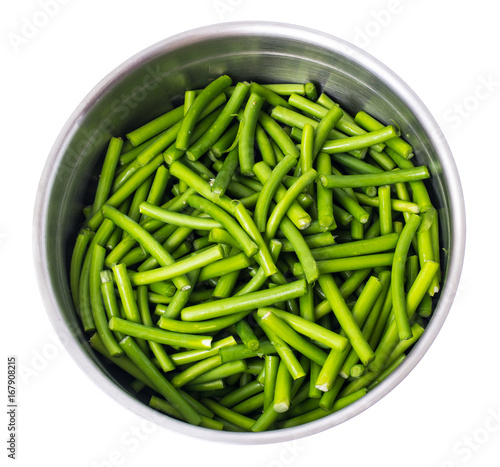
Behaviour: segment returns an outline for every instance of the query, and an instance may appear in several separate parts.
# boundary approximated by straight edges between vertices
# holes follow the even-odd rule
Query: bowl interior
[[[132,58],[104,79],[87,97],[67,123],[53,149],[41,181],[35,219],[35,249],[41,287],[51,320],[67,348],[80,365],[107,390],[114,392],[114,397],[140,414],[163,425],[177,424],[176,429],[202,437],[240,442],[269,442],[303,436],[337,424],[363,410],[388,392],[411,370],[430,344],[444,321],[456,289],[463,255],[463,211],[461,190],[452,157],[437,125],[425,108],[403,82],[373,58],[343,41],[309,30],[286,25],[258,23],[236,23],[211,26],[180,35],[155,45]],[[418,350],[414,348],[415,358],[407,360],[398,373],[362,402],[307,427],[255,435],[251,440],[232,433],[216,436],[208,430],[191,427],[158,414],[136,400],[123,386],[123,377],[95,356],[79,326],[69,291],[68,280],[68,265],[76,233],[82,220],[81,210],[88,202],[84,196],[96,181],[104,151],[111,136],[120,136],[172,108],[186,90],[200,88],[222,74],[229,74],[234,80],[257,81],[261,83],[284,82],[313,82],[348,111],[364,110],[385,123],[395,120],[416,154],[414,162],[428,165],[433,176],[428,182],[434,204],[440,215],[443,254],[442,261],[444,284],[439,305]]]

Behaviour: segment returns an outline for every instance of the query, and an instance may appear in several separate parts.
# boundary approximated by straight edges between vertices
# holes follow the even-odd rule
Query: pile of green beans
[[[69,281],[76,312],[93,348],[122,372],[120,380],[144,402],[171,417],[210,429],[253,432],[282,429],[304,424],[336,412],[364,396],[399,366],[427,326],[440,288],[440,257],[438,215],[424,181],[430,176],[427,167],[413,164],[413,148],[401,138],[395,125],[386,126],[363,111],[352,116],[313,84],[263,84],[234,81],[224,74],[202,89],[186,91],[182,104],[122,136],[112,137],[103,158],[102,169],[73,248]]]

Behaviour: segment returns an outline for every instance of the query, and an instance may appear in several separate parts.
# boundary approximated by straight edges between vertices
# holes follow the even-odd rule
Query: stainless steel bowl
[[[462,189],[452,154],[436,122],[421,101],[406,84],[385,66],[363,51],[337,38],[305,28],[283,24],[260,22],[242,22],[212,25],[177,35],[152,46],[134,56],[111,73],[96,86],[75,111],[61,132],[48,158],[40,183],[34,217],[34,254],[39,284],[47,311],[54,327],[69,353],[91,379],[121,404],[147,419],[167,428],[200,438],[242,444],[268,443],[295,439],[316,433],[339,424],[362,412],[390,392],[415,366],[435,339],[449,311],[458,286],[464,256],[465,238],[465,216]],[[385,381],[357,402],[338,412],[318,421],[294,428],[257,434],[223,433],[192,426],[156,412],[140,401],[121,384],[121,378],[94,353],[81,329],[71,300],[68,283],[68,263],[89,184],[95,183],[96,171],[110,136],[121,135],[172,108],[172,101],[181,96],[185,90],[202,87],[211,79],[227,72],[235,80],[255,80],[259,82],[315,82],[348,110],[364,110],[380,119],[393,118],[415,150],[417,162],[428,165],[433,175],[430,181],[433,201],[440,214],[443,253],[442,264],[444,279],[437,308],[424,334],[402,365]]]

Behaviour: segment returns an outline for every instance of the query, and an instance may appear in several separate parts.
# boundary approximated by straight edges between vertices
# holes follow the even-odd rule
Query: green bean
[[[335,273],[343,271],[357,270],[385,266],[391,266],[394,260],[395,253],[378,253],[380,254],[364,255],[345,258],[341,258],[319,261],[316,262],[320,274]],[[302,275],[302,267],[300,263],[295,263],[293,269],[294,275]]]
[[[424,183],[420,180],[410,180],[409,183],[412,190],[414,202],[417,203],[421,212],[426,212],[426,210],[433,207],[432,203],[429,197],[429,195]],[[407,160],[392,149],[387,148],[386,152],[401,170],[406,170],[415,169],[414,165],[411,161]]]
[[[157,219],[169,224],[180,226],[189,227],[193,229],[208,230],[215,228],[221,228],[222,226],[220,223],[211,219],[196,217],[165,210],[146,202],[142,202],[140,205],[140,212],[152,218]]]
[[[331,349],[324,364],[320,369],[319,373],[316,378],[312,381],[315,388],[324,393],[330,392],[336,385],[337,380],[342,379],[337,376],[344,361],[348,354],[349,351],[341,352],[337,349]],[[333,403],[333,400],[328,401]]]
[[[385,185],[378,188],[379,202],[379,209],[380,229],[382,235],[386,235],[392,233],[393,230],[392,221],[391,190],[390,186]]]
[[[147,179],[138,187],[133,196],[128,211],[127,216],[135,222],[139,222],[141,215],[139,208],[140,204],[145,201],[150,191],[154,176],[152,175]],[[122,232],[122,240],[128,236],[127,232]],[[125,214],[125,212],[119,209],[119,210]]]
[[[375,352],[375,358],[368,367],[365,375],[347,386],[343,391],[346,395],[366,386],[376,379],[378,375],[382,372],[390,355],[400,340],[396,320],[392,320],[382,338]],[[434,276],[438,268],[437,263],[428,260],[420,271],[413,285],[410,289],[406,297],[406,307],[408,319],[411,319]]]
[[[398,366],[403,362],[406,357],[407,356],[403,353],[397,358],[383,371],[376,377],[374,381],[371,382],[367,389],[370,391],[384,380],[392,373],[393,373]]]
[[[265,358],[264,388],[264,399],[263,406],[264,412],[268,407],[273,406],[275,387],[276,383],[276,379],[280,362],[280,357],[273,355],[266,355]]]
[[[434,240],[432,236],[432,224],[437,220],[437,211],[433,208],[429,208],[426,212],[422,214],[422,222],[416,234],[417,241],[418,256],[421,268],[426,261],[435,261],[435,256]],[[434,296],[439,290],[440,287],[438,278],[436,274],[429,289],[429,295]]]
[[[260,347],[260,342],[258,338],[255,334],[252,328],[246,320],[240,320],[236,325],[236,330],[240,338],[243,343],[249,350],[255,351]]]
[[[91,216],[93,216],[97,213],[108,198],[112,185],[116,169],[123,144],[123,139],[112,137],[109,142],[108,148],[104,160],[102,169],[100,174],[93,205],[92,204]]]
[[[212,411],[218,416],[227,421],[247,431],[251,429],[255,422],[253,419],[240,414],[228,408],[223,406],[212,399],[205,398],[200,401],[204,405]]]
[[[191,365],[181,372],[174,376],[171,380],[173,386],[177,388],[184,386],[189,383],[191,383],[194,379],[211,370],[218,367],[222,364],[221,359],[219,355],[214,355],[216,356],[209,357],[197,362],[197,363]]]
[[[318,124],[314,136],[313,155],[313,159],[317,157],[321,151],[321,150],[329,135],[342,118],[343,113],[338,105],[336,105],[328,110],[321,119]]]
[[[119,166],[116,171],[117,175],[124,171],[128,170],[129,167],[142,151],[149,146],[155,141],[161,137],[161,133],[156,136],[149,139],[135,147],[121,154],[119,160]],[[125,149],[125,142],[121,150],[124,151]]]
[[[101,284],[101,293],[108,320],[115,316],[120,317],[121,315],[116,296],[114,287],[113,276],[112,272],[107,270],[103,270],[100,274]],[[114,333],[117,341],[121,340],[124,336],[120,333]]]
[[[356,364],[351,367],[349,378],[356,379],[364,375],[365,373],[365,369],[364,365],[360,364]]]
[[[281,221],[280,228],[288,240],[293,245],[303,271],[308,283],[313,283],[317,280],[319,273],[319,269],[317,263],[312,255],[311,251],[304,239],[296,227],[286,217]]]
[[[167,228],[172,226],[169,224],[165,226],[165,232],[169,231],[170,234],[161,245],[163,249],[175,259],[173,251],[186,240],[190,235],[193,229],[189,227],[179,227],[175,226],[175,230],[173,232]],[[137,268],[138,272],[148,271],[160,265],[155,257],[150,256],[145,259],[142,255],[138,260],[144,260]],[[122,262],[132,259],[128,256],[135,252],[134,251],[138,253],[138,250],[142,250],[142,246],[140,246],[134,250],[133,250],[122,259]],[[160,231],[159,231],[153,235],[153,238],[158,239]],[[135,264],[135,257],[134,260],[133,264]]]
[[[348,342],[346,338],[323,327],[309,320],[291,313],[269,307],[267,308],[262,308],[263,312],[271,312],[283,321],[295,331],[305,336],[330,348],[335,348],[342,352],[346,347]]]
[[[338,153],[336,154],[331,154],[332,161],[341,165],[346,168],[351,169],[360,174],[370,174],[383,173],[385,171],[365,161],[359,159],[348,154]]]
[[[250,88],[250,92],[257,94],[265,100],[269,105],[274,106],[281,105],[286,107],[290,107],[287,101],[277,93],[268,87],[252,81]]]
[[[411,213],[418,214],[420,210],[417,204],[412,202],[399,199],[391,199],[391,207],[393,211],[397,211],[409,216]],[[355,195],[358,201],[361,205],[370,206],[376,208],[380,208],[380,201],[379,197],[369,197],[362,193],[355,192]]]
[[[407,142],[402,139],[398,135],[385,142],[387,146],[397,152],[406,159],[410,159],[413,155],[413,149]],[[361,111],[356,114],[355,119],[356,123],[357,123],[364,128],[369,131],[375,131],[383,128],[383,125],[376,120],[365,112]]]
[[[406,308],[406,297],[404,289],[404,280],[406,260],[411,241],[421,222],[421,218],[416,215],[412,215],[403,229],[395,249],[394,258],[392,266],[391,287],[393,303],[394,313],[399,333],[400,340],[404,340],[411,337],[411,329]]]
[[[419,316],[423,318],[428,318],[431,316],[432,312],[432,297],[429,295],[425,295],[422,299],[421,303],[419,304],[418,311]]]
[[[208,152],[214,157],[219,159],[224,154],[235,148],[236,144],[239,139],[239,130],[241,126],[240,122],[235,122],[229,126],[229,127],[222,135],[212,146]]]
[[[313,126],[309,124],[306,124],[303,129],[300,146],[300,156],[298,165],[296,167],[296,174],[304,174],[307,170],[312,169],[313,163],[313,150],[315,130]]]
[[[213,293],[213,298],[227,298],[231,296],[238,280],[240,275],[241,269],[237,269],[231,272],[227,272],[219,277],[218,281]],[[239,249],[233,247],[231,250],[229,257],[233,257],[238,255]],[[250,265],[250,260],[247,264]]]
[[[137,288],[137,293],[138,305],[141,318],[143,324],[148,327],[153,327],[153,323],[149,308],[147,289],[144,285]],[[172,371],[175,367],[175,365],[167,354],[164,348],[160,343],[150,340],[149,339],[148,343],[151,350],[160,364],[161,369],[165,372]]]
[[[182,119],[184,115],[184,106],[182,105],[175,108],[149,122],[130,132],[126,136],[127,138],[132,144],[135,147],[149,140],[174,125]]]
[[[393,160],[388,155],[385,151],[378,152],[370,148],[368,152],[367,161],[368,162],[387,171],[393,170],[396,166]]]
[[[161,266],[166,267],[175,263],[174,259],[171,256],[162,246],[159,242],[152,237],[151,234],[138,224],[112,207],[107,205],[105,205],[102,210],[103,216],[112,220],[115,224],[119,226],[142,245],[148,253],[156,259]],[[180,289],[186,289],[190,287],[190,284],[185,275],[181,275],[174,278],[174,284]]]
[[[371,347],[375,347],[372,340],[372,336],[379,317],[382,311],[390,285],[390,271],[382,271],[378,276],[382,287],[377,299],[373,305],[369,314],[362,328],[363,334],[368,341]],[[351,349],[341,368],[340,373],[342,377],[347,378],[350,372],[351,367],[358,362],[358,357],[353,348]]]
[[[321,230],[334,230],[336,226],[333,209],[333,194],[331,189],[324,187],[321,183],[317,182],[317,198],[318,218],[318,222]],[[331,160],[329,155],[319,152],[316,163],[317,165],[318,177],[322,175],[328,175],[332,173]]]
[[[333,213],[334,217],[339,225],[343,227],[349,227],[353,219],[353,215],[339,206],[335,204],[333,206]],[[353,240],[352,239],[349,231],[349,239]],[[339,234],[342,235],[342,231],[340,231]]]
[[[314,103],[300,96],[294,95],[290,96],[289,102],[295,107],[304,111],[317,118],[323,119],[327,112],[326,111],[339,106],[334,102],[324,94],[321,95],[321,102]],[[343,112],[335,125],[339,130],[351,136],[365,135],[366,131],[355,123],[354,119],[345,112]],[[372,146],[379,152],[383,151],[385,144],[381,143]],[[327,103],[324,99],[329,99]]]
[[[119,263],[112,268],[116,284],[127,320],[136,323],[140,323],[141,321],[139,310],[133,292],[132,286],[130,282],[126,266],[123,263]]]
[[[259,122],[263,128],[266,132],[283,152],[285,156],[288,155],[293,155],[298,159],[300,155],[298,150],[292,140],[276,121],[265,113],[261,111],[259,115]]]
[[[93,248],[89,274],[90,297],[93,317],[97,332],[107,350],[111,356],[121,356],[123,352],[116,341],[108,326],[108,321],[104,307],[100,287],[100,274],[104,266],[105,248],[96,244]]]
[[[332,407],[330,410],[326,411],[321,408],[315,409],[307,413],[285,421],[278,426],[281,428],[289,428],[314,421],[336,412],[360,399],[366,394],[367,390],[363,388],[347,396],[341,398],[334,402]]]
[[[166,190],[167,185],[170,178],[170,174],[168,170],[165,166],[160,166],[157,170],[155,175],[153,181],[150,191],[147,196],[146,201],[150,204],[157,206],[159,206]],[[141,223],[145,220],[146,216],[143,215],[140,219]]]
[[[172,257],[175,261],[176,260],[186,255],[191,252],[192,247],[192,243],[187,241],[183,241],[172,253]]]
[[[352,310],[352,316],[356,324],[361,328],[366,320],[368,315],[372,309],[383,287],[380,281],[376,277],[371,276],[355,304]],[[337,376],[343,367],[350,354],[351,345],[348,345],[345,352],[341,354],[337,352],[330,352],[329,356],[320,374],[316,383],[317,387],[321,390],[326,391],[330,390]],[[340,335],[345,335],[344,329]],[[363,332],[363,337],[366,336]]]
[[[286,96],[293,94],[304,95],[305,93],[305,84],[295,83],[286,84],[282,83],[275,84],[265,84],[261,86],[268,89],[274,92],[279,95]]]
[[[212,188],[212,192],[217,199],[222,195],[223,195],[230,184],[231,180],[235,173],[238,165],[239,157],[237,149],[236,148],[230,151],[224,162],[222,167],[214,181]]]
[[[351,196],[344,190],[340,188],[332,188],[333,200],[338,203],[347,211],[359,222],[363,224],[367,223],[369,219],[369,215],[367,211],[363,208],[360,205],[356,198]],[[321,184],[326,188],[322,181],[324,177],[331,177],[337,175],[333,175],[329,176],[323,176],[319,178],[321,180]],[[341,175],[344,177],[347,175]]]
[[[232,335],[225,338],[215,342],[212,342],[210,350],[191,350],[175,353],[170,355],[171,360],[173,361],[176,366],[186,365],[211,357],[215,356],[219,354],[219,349],[228,346],[236,346],[236,342]]]
[[[160,393],[170,404],[177,409],[187,422],[196,425],[201,424],[201,417],[186,401],[175,388],[159,371],[156,367],[129,335],[120,342],[120,346],[131,360],[138,366],[145,375],[154,385]]]
[[[193,103],[196,98],[197,94],[198,96],[198,91],[196,90],[189,90],[184,92],[184,110],[183,115],[185,116],[187,112]]]
[[[275,386],[273,408],[275,412],[282,413],[287,411],[290,407],[291,397],[292,377],[284,361],[282,359],[279,364],[277,373],[276,377]]]
[[[283,106],[275,106],[272,110],[270,115],[276,120],[286,125],[288,125],[297,129],[300,129],[300,133],[298,132],[295,133],[296,138],[299,142],[302,138],[302,130],[306,124],[312,125],[315,130],[319,123],[319,122],[307,116]]]
[[[196,98],[184,117],[176,140],[176,148],[183,151],[187,150],[190,144],[191,135],[196,124],[201,114],[210,102],[231,85],[232,81],[230,77],[225,75],[219,77],[204,88]]]
[[[197,321],[220,317],[269,305],[274,303],[292,298],[297,298],[306,292],[306,284],[304,280],[298,280],[285,285],[275,287],[274,289],[249,293],[245,295],[218,300],[215,302],[205,303],[185,308],[181,313],[181,316],[184,321]]]
[[[411,328],[412,332],[412,337],[406,340],[399,342],[389,356],[387,361],[385,364],[385,368],[387,369],[411,347],[420,337],[424,333],[424,328],[418,323],[414,323]]]
[[[297,162],[296,156],[290,155],[279,162],[263,183],[263,187],[261,191],[255,208],[255,212],[254,216],[256,225],[261,233],[266,231],[266,222],[269,209],[273,199],[280,185],[283,178]],[[269,168],[266,163],[262,161],[257,163],[254,167],[254,170],[258,169],[260,171],[262,165],[262,170],[267,171]]]
[[[112,233],[115,227],[114,223],[111,221],[106,219],[100,226],[93,237],[85,255],[85,258],[82,265],[78,289],[79,291],[79,305],[80,317],[85,331],[95,331],[95,324],[93,319],[90,298],[90,285],[89,281],[90,277],[90,267],[94,246],[97,245],[104,246],[107,240]]]
[[[165,162],[170,165],[177,160],[178,160],[191,170],[201,177],[203,179],[207,181],[211,181],[215,176],[213,172],[208,168],[204,161],[201,160],[193,161],[190,160],[184,155],[178,158],[173,158],[169,157],[167,153],[164,153]],[[196,133],[203,122],[198,124],[193,134],[197,134]],[[184,181],[180,181],[180,183],[185,183]],[[186,184],[186,188],[190,185]]]
[[[322,367],[315,362],[311,361],[310,365],[309,386],[309,391],[308,395],[309,399],[318,399],[322,397],[323,392],[317,388],[316,388],[315,384],[320,371]]]
[[[289,345],[297,350],[302,354],[321,365],[323,365],[326,360],[327,355],[319,348],[302,337],[274,313],[274,311],[268,308],[259,308],[257,313],[262,323],[270,329],[281,339]]]
[[[333,246],[335,243],[335,238],[331,231],[326,231],[328,232],[323,232],[306,236],[303,237],[307,245],[311,250],[317,249],[329,246]],[[283,244],[282,251],[285,252],[294,252],[293,245],[286,239],[280,239],[281,243]]]
[[[272,405],[265,409],[259,417],[251,428],[251,432],[260,432],[265,431],[271,428],[278,417],[280,413],[276,411]]]
[[[257,124],[255,134],[257,146],[260,152],[263,161],[267,163],[271,167],[276,167],[276,158],[273,149],[272,145],[266,133],[262,128],[260,124]]]
[[[307,292],[301,297],[299,297],[299,316],[305,320],[312,322],[316,321],[315,320],[314,311],[314,299],[313,288],[312,284],[308,284]]]
[[[112,192],[115,193],[134,177],[134,175],[158,156],[174,142],[180,128],[181,122],[177,123],[159,135],[159,137],[155,138],[150,145],[145,146],[144,148],[134,160],[123,169],[120,172],[115,178],[112,188]]]
[[[251,260],[242,252],[232,256],[209,263],[202,268],[200,272],[199,281],[202,282],[212,278],[220,277],[225,274],[240,270],[250,266]]]
[[[74,304],[78,312],[79,310],[79,285],[82,268],[87,248],[87,246],[92,239],[94,233],[87,229],[82,229],[77,237],[73,251],[70,266],[70,288]]]
[[[313,82],[307,82],[304,87],[307,98],[312,100],[316,100],[318,97],[318,95],[316,87]]]
[[[321,274],[319,277],[319,282],[322,289],[325,293],[335,315],[349,339],[352,346],[358,354],[363,364],[367,364],[374,359],[374,353],[368,344],[345,302],[331,274]]]
[[[162,282],[158,282],[150,284],[149,285],[149,289],[153,292],[163,295],[167,297],[171,297],[176,293],[177,289],[173,284],[172,282],[168,281],[160,281]]]
[[[358,188],[366,186],[377,186],[402,182],[408,182],[425,179],[429,178],[429,172],[426,166],[422,166],[411,169],[404,169],[376,174],[344,175],[333,175],[320,177],[320,181],[325,187],[336,188]]]
[[[206,334],[218,331],[234,324],[249,314],[251,310],[247,311],[241,312],[232,315],[224,316],[220,318],[213,319],[202,322],[186,322],[165,317],[161,317],[157,324],[160,328],[176,332],[195,334]]]
[[[171,226],[165,226],[163,222],[156,219],[149,218],[141,220],[140,225],[147,231],[153,234],[153,237],[160,242],[164,241],[174,232],[175,228]],[[187,198],[196,191],[193,188],[188,188],[185,192],[177,196],[159,207],[172,212],[179,212],[185,209],[187,202]],[[120,260],[130,249],[135,243],[135,239],[131,237],[122,241],[108,256],[106,260],[106,264],[112,265]],[[114,254],[117,249],[119,253]]]
[[[206,372],[192,380],[189,384],[198,384],[207,383],[218,380],[222,379],[229,378],[234,375],[240,375],[247,370],[247,363],[243,360],[237,360],[222,364]]]
[[[185,386],[186,390],[191,391],[195,393],[204,393],[204,395],[209,395],[213,396],[218,397],[225,395],[231,388],[227,388],[225,382],[221,379],[216,380],[204,383],[192,384],[188,384]]]
[[[139,285],[145,285],[160,281],[171,279],[175,282],[176,278],[183,277],[188,273],[194,270],[199,269],[214,261],[223,258],[224,254],[220,245],[215,245],[204,251],[198,252],[184,259],[175,262],[170,265],[150,270],[138,272],[131,272],[129,275],[130,281],[134,286]],[[187,287],[179,290],[186,290],[192,287],[186,276]]]
[[[150,162],[139,169],[117,190],[116,190],[106,202],[106,205],[114,207],[118,206],[132,193],[152,174],[156,171],[163,161],[163,157],[160,154],[150,161]],[[88,226],[91,230],[95,230],[100,226],[104,219],[102,212],[98,212],[91,217],[91,218],[88,222]]]
[[[239,241],[241,249],[250,257],[256,254],[258,250],[258,246],[253,242],[247,234],[233,218],[222,209],[210,201],[198,196],[193,195],[188,198],[189,205],[208,214],[218,222]]]
[[[233,346],[229,348],[220,349],[219,353],[221,357],[223,363],[229,362],[229,361],[245,359],[257,357],[262,357],[262,356],[276,353],[276,350],[271,342],[264,340],[261,341],[257,350],[253,351],[248,348],[245,344],[241,344]]]
[[[240,243],[224,229],[214,228],[209,232],[208,239],[211,243],[221,243],[229,245],[235,248],[240,248]]]
[[[266,274],[264,270],[261,266],[256,273],[249,282],[236,292],[235,296],[243,295],[247,293],[259,290],[263,286],[267,279]],[[281,242],[273,239],[269,242],[270,248],[270,252],[274,262],[276,262],[278,258],[282,248]]]
[[[293,204],[287,211],[287,216],[299,230],[307,228],[311,222],[311,216],[302,208],[298,202]],[[256,176],[263,184],[268,180],[272,173],[272,169],[263,162],[255,164],[254,171]],[[285,187],[279,184],[274,196],[274,199],[277,203],[283,197],[286,192]]]
[[[267,222],[265,238],[269,241],[275,234],[281,222],[289,208],[298,195],[302,191],[313,182],[317,179],[317,172],[313,169],[309,169],[299,177],[295,183],[289,188],[276,205],[271,213]]]
[[[259,326],[260,326],[275,348],[280,358],[286,365],[289,372],[294,380],[302,378],[306,375],[305,371],[301,364],[288,344],[279,337],[272,329],[268,327],[266,323],[256,314],[255,318]]]
[[[219,403],[224,406],[229,408],[233,408],[234,406],[255,395],[263,392],[264,387],[256,381],[252,381],[247,384],[233,391],[219,400]]]
[[[110,355],[100,338],[98,333],[94,333],[89,340],[91,347],[102,355],[111,362],[112,362],[130,375],[155,391],[157,390],[153,383],[148,379],[138,366],[128,358],[126,354],[114,357]]]
[[[179,411],[166,401],[157,397],[153,395],[149,402],[149,406],[170,416],[183,420],[183,416],[181,415]],[[201,421],[199,426],[212,429],[219,430],[223,430],[223,424],[217,421],[200,414]]]
[[[236,86],[235,90],[217,119],[201,138],[200,138],[186,150],[186,155],[192,160],[198,160],[224,133],[231,123],[232,119],[239,109],[247,95],[250,88],[248,83],[240,82]]]
[[[238,145],[240,170],[242,174],[252,176],[253,172],[252,168],[254,164],[254,146],[256,127],[260,111],[265,100],[258,94],[252,91],[246,104],[242,122],[242,127]]]
[[[268,246],[268,239],[266,242],[260,233],[252,217],[248,211],[240,202],[235,202],[234,207],[233,214],[245,232],[248,232],[249,236],[258,246],[259,250],[255,256],[255,259],[263,269],[267,277],[279,272],[270,253]]]

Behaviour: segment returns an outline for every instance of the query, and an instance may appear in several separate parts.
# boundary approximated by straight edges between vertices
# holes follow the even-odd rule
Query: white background
[[[498,208],[500,71],[498,19],[491,1],[462,2],[421,0],[331,1],[288,2],[263,0],[109,1],[51,0],[50,17],[43,9],[44,0],[4,1],[1,18],[2,58],[0,114],[2,139],[0,147],[0,237],[1,331],[0,398],[2,409],[0,463],[8,466],[6,407],[7,355],[16,354],[22,369],[18,377],[18,466],[31,466],[46,462],[53,466],[96,467],[153,465],[256,466],[363,465],[450,467],[500,465],[499,302]],[[51,146],[68,117],[92,87],[123,61],[153,43],[190,28],[218,22],[241,20],[274,20],[308,26],[353,42],[386,64],[411,86],[436,118],[451,147],[462,179],[467,211],[467,250],[461,284],[450,314],[435,343],[414,370],[391,394],[356,418],[323,433],[291,443],[261,446],[226,446],[193,439],[148,424],[112,400],[75,365],[53,331],[40,298],[34,272],[31,247],[33,207],[39,178]]]

